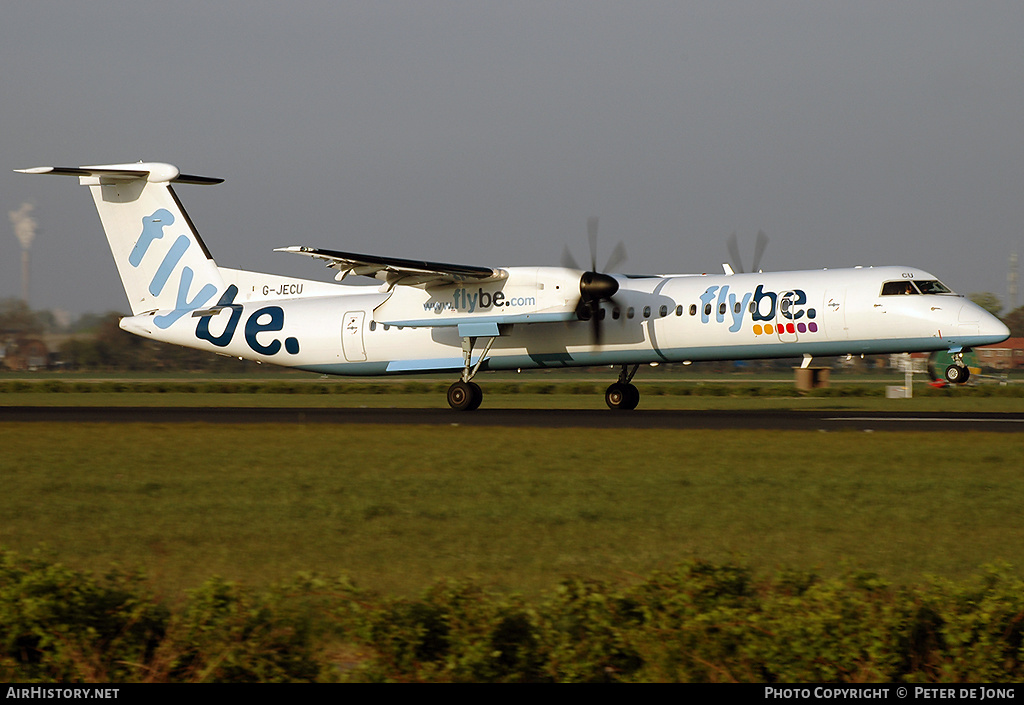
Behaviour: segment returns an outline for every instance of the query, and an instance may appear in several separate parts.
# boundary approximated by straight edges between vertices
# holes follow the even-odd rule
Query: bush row
[[[213,578],[172,607],[156,599],[140,576],[116,572],[98,578],[41,559],[4,552],[0,554],[0,679],[18,682],[170,682],[371,681],[572,682],[652,681],[796,683],[817,682],[1006,682],[1024,679],[1024,584],[1006,566],[990,568],[964,585],[938,581],[921,588],[894,587],[870,574],[850,573],[839,579],[823,579],[811,573],[783,573],[761,580],[743,565],[691,562],[627,586],[572,578],[533,600],[493,592],[471,582],[440,582],[416,598],[387,598],[364,593],[347,581],[304,575],[263,592]]]
[[[38,381],[14,380],[0,380],[0,393],[193,393],[240,394],[444,394],[451,381],[358,382],[354,381],[337,382],[217,380],[203,381],[74,381],[49,379]],[[640,385],[644,394],[665,396],[780,397],[803,395],[829,397],[881,397],[885,395],[885,385],[881,383],[836,385],[799,394],[790,384],[754,383],[653,383]],[[587,382],[515,382],[496,381],[487,383],[487,392],[497,394],[558,394],[601,395],[607,384]],[[914,390],[915,396],[1024,397],[1024,385],[999,385],[993,384],[938,388],[919,383]]]

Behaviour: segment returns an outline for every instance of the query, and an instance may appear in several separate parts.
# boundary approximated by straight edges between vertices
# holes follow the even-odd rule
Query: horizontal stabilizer
[[[140,162],[136,164],[106,165],[74,167],[56,167],[50,166],[14,170],[19,173],[34,174],[47,174],[86,177],[97,177],[107,180],[129,181],[139,179],[145,179],[151,183],[165,183],[169,182],[206,185],[222,183],[223,179],[193,175],[182,174],[173,165],[161,163],[148,163]]]

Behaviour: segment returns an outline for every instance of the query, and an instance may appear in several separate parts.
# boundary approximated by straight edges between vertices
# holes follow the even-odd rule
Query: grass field
[[[528,593],[546,590],[570,574],[622,580],[687,559],[741,559],[759,569],[806,568],[832,575],[852,566],[909,584],[928,574],[957,578],[976,573],[980,565],[1001,560],[1019,566],[1024,556],[1022,441],[1014,434],[965,434],[547,430],[448,427],[15,424],[0,424],[0,545],[26,553],[42,547],[63,562],[101,572],[113,564],[144,568],[160,588],[173,593],[216,575],[259,585],[303,571],[349,576],[358,586],[395,594],[413,594],[439,578],[470,576],[503,589]],[[414,395],[387,395],[387,402]],[[334,404],[359,400],[331,397]]]
[[[11,393],[0,395],[0,404],[8,406],[96,406],[208,407],[213,406],[237,407],[390,408],[435,408],[441,413],[450,413],[443,391],[429,393],[320,395],[314,394],[262,394],[258,395],[201,393],[132,394],[120,393],[55,394]],[[883,397],[767,397],[761,398],[722,396],[661,396],[648,394],[641,397],[640,409],[728,410],[733,409],[837,409],[875,411],[1019,412],[1024,410],[1024,398],[1003,398],[971,397],[949,398],[920,396],[910,399],[887,399]],[[492,394],[485,392],[482,409],[606,409],[603,394]]]

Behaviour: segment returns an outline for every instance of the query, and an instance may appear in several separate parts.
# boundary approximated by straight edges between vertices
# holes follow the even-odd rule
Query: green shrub
[[[421,598],[389,600],[373,613],[368,622],[369,644],[376,656],[361,667],[360,675],[370,680],[400,680],[466,682],[532,682],[543,680],[539,636],[531,613],[515,599],[489,593],[471,582],[442,582],[428,590]]]
[[[998,682],[1019,681],[1024,674],[1024,582],[1011,574],[1008,566],[991,566],[972,584],[958,586],[945,582],[937,584],[938,594],[929,601],[929,608],[939,615],[935,629],[934,639],[941,648],[932,653],[932,670],[943,680],[958,682]]]
[[[1024,584],[1008,566],[990,567],[968,584],[935,582],[916,587],[893,587],[871,574],[854,571],[830,580],[809,573],[785,572],[760,580],[744,564],[692,561],[626,585],[571,578],[532,601],[491,591],[469,581],[442,581],[413,599],[362,594],[347,581],[303,575],[260,592],[217,578],[210,579],[171,609],[154,596],[141,576],[116,570],[98,578],[39,557],[0,551],[0,678],[9,682],[309,682],[313,681],[586,682],[640,681],[798,683],[889,682],[1015,682],[1024,679]]]
[[[0,550],[0,679],[10,682],[63,681],[115,682],[138,679],[166,633],[170,613],[146,591],[140,575],[115,571],[99,579],[36,557],[25,558]]]
[[[259,597],[235,584],[215,577],[190,594],[187,606],[173,625],[172,638],[165,652],[171,655],[167,676],[167,680],[194,682],[310,682],[322,679],[323,667],[313,638],[317,631],[314,615],[307,611],[293,611],[279,592]]]

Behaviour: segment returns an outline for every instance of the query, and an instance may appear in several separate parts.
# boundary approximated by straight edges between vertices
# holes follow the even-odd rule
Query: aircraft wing
[[[306,255],[326,262],[327,267],[339,270],[335,277],[336,281],[341,281],[351,274],[374,277],[385,282],[388,290],[397,285],[426,287],[467,281],[482,282],[504,280],[509,274],[501,269],[424,261],[351,253],[301,246],[292,246],[274,250]]]

